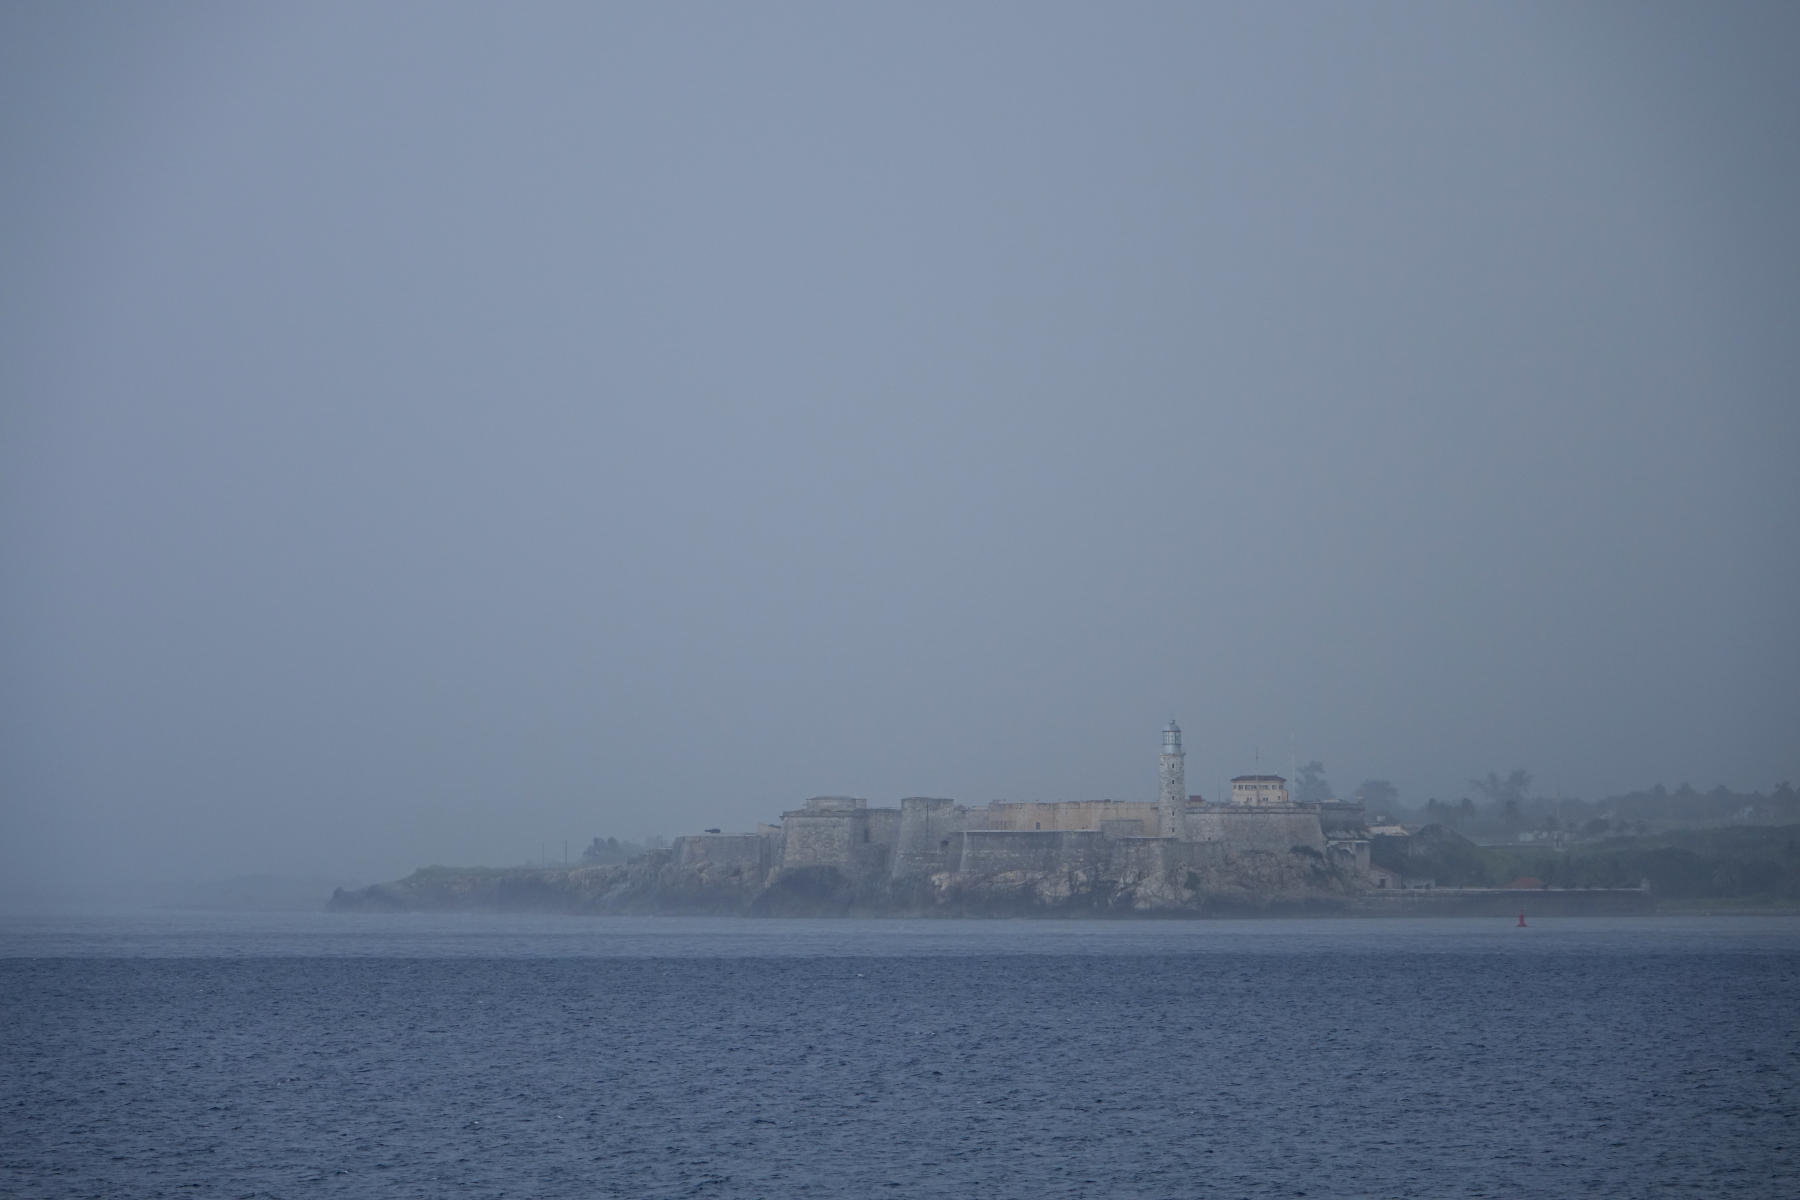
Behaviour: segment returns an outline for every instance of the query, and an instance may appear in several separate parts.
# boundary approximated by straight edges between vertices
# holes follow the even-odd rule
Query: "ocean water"
[[[1788,919],[1456,920],[1125,922],[775,921],[157,913],[0,918],[0,1194],[28,1197],[689,1197],[888,1196],[1103,1197],[1800,1196],[1800,922]]]

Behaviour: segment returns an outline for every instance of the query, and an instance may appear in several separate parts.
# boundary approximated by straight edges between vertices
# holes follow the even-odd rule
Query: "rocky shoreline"
[[[1113,878],[1089,870],[1005,871],[982,874],[945,872],[904,881],[860,882],[834,867],[816,866],[759,871],[709,862],[679,866],[652,856],[621,864],[564,868],[425,868],[402,880],[333,893],[327,909],[338,912],[463,911],[630,915],[766,916],[1123,917],[1302,915],[1350,911],[1363,890],[1361,881],[1312,854],[1247,851],[1208,867],[1122,872]]]

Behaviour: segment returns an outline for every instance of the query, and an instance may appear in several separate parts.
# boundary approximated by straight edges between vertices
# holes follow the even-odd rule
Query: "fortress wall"
[[[901,814],[900,810],[891,808],[871,808],[864,811],[863,819],[866,823],[867,831],[865,841],[892,847],[897,838]]]
[[[811,866],[835,866],[854,877],[884,877],[888,872],[901,815],[899,810],[815,806],[810,801],[807,809],[783,813],[781,866],[788,868]]]
[[[783,813],[783,848],[781,864],[784,868],[823,866],[849,867],[851,860],[852,833],[850,816],[847,812],[803,811]]]
[[[1321,825],[1326,832],[1341,831],[1352,831],[1362,829],[1366,823],[1364,805],[1355,802],[1331,801],[1320,805],[1319,810]]]
[[[759,871],[765,868],[765,839],[757,833],[743,834],[715,834],[683,835],[674,840],[672,861],[676,867],[688,867],[709,864],[724,866],[739,866],[749,870]]]
[[[1105,853],[1106,843],[1099,831],[1016,831],[970,830],[961,835],[961,852],[957,870],[964,873],[987,874],[1016,871],[1037,872],[1060,872],[1099,861]]]
[[[1145,829],[1155,831],[1159,818],[1156,804],[1148,802],[1114,801],[1101,800],[1042,803],[1002,803],[969,812],[969,829],[1042,832],[1057,831],[1093,831],[1101,829],[1104,821],[1137,820],[1147,822]]]
[[[1324,853],[1324,839],[1317,812],[1311,809],[1294,808],[1254,808],[1243,806],[1211,805],[1189,809],[1186,821],[1188,838],[1200,842],[1226,842],[1235,850],[1263,850],[1286,852],[1294,845],[1304,845]]]
[[[884,880],[889,877],[894,847],[892,841],[872,841],[867,843],[853,842],[850,847],[849,872],[854,880],[868,882]]]
[[[891,871],[894,879],[916,878],[949,869],[954,860],[952,852],[961,844],[959,836],[966,826],[966,811],[959,809],[953,800],[941,798],[910,797],[902,799],[895,837],[895,849]]]
[[[782,864],[785,838],[784,830],[781,826],[764,823],[758,823],[758,835],[761,841],[761,852],[765,871],[774,869]]]

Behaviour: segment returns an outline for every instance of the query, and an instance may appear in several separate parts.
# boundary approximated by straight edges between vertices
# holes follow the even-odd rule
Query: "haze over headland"
[[[1151,799],[1158,728],[1180,718],[1193,791],[1214,796],[1227,776],[1322,758],[1336,781],[1391,779],[1407,802],[1466,794],[1471,776],[1526,767],[1544,790],[1591,797],[1665,782],[1761,790],[1800,774],[1797,504],[1800,152],[1793,137],[1800,19],[1789,5],[1256,6],[425,6],[15,6],[0,15],[0,238],[8,273],[1,335],[0,866],[14,891],[98,878],[209,878],[263,872],[387,879],[425,862],[513,862],[589,839],[751,824],[815,795]]]

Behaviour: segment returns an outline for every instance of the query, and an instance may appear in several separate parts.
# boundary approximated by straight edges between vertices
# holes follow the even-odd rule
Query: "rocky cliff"
[[[402,880],[334,894],[328,907],[334,911],[522,911],[631,915],[892,916],[1166,916],[1338,910],[1362,890],[1359,881],[1303,847],[1291,851],[1249,850],[1197,866],[1123,863],[1111,869],[1076,867],[938,873],[891,884],[883,877],[853,877],[834,867],[810,867],[763,872],[737,865],[702,863],[679,865],[653,857],[626,864],[564,868],[471,869],[427,867]]]

